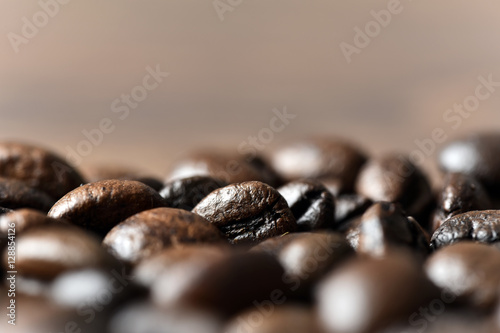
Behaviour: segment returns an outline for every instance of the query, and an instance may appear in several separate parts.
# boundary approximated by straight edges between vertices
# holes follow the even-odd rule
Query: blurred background
[[[448,139],[471,131],[499,128],[500,87],[481,102],[476,110],[452,122],[444,116],[448,109],[474,95],[480,76],[500,82],[499,3],[493,0],[480,2],[445,0],[439,2],[402,0],[397,7],[395,1],[303,1],[293,0],[139,1],[1,0],[0,7],[0,133],[1,139],[13,139],[42,144],[65,156],[81,149],[81,166],[105,162],[125,164],[163,175],[171,161],[190,149],[211,145],[234,149],[269,126],[275,110],[284,110],[296,116],[260,148],[265,152],[292,138],[321,134],[350,137],[371,152],[419,149],[414,140],[431,139],[434,128],[442,128]],[[145,77],[158,68],[162,73],[158,81],[146,81],[150,90],[145,90]],[[84,133],[94,133],[94,144],[81,144],[89,140]],[[134,93],[128,105],[122,98]]]

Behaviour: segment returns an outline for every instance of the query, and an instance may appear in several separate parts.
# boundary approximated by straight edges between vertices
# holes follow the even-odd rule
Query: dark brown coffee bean
[[[334,214],[335,208],[332,194],[318,181],[308,180],[297,180],[286,184],[277,190],[286,200],[296,220],[299,231],[306,231],[329,228],[335,228],[334,222]]]
[[[435,252],[426,262],[425,267],[428,276],[433,283],[442,289],[446,289],[448,293],[459,301],[468,303],[476,307],[487,308],[492,307],[498,301],[500,294],[500,290],[498,287],[500,283],[500,251],[493,247],[483,244],[468,242],[461,242],[441,249]]]
[[[171,208],[157,208],[138,213],[128,218],[113,228],[106,236],[103,241],[103,245],[116,257],[121,260],[128,263],[136,263],[168,247],[189,243],[209,243],[224,242],[224,238],[220,233],[218,229],[202,217],[196,214],[183,210]]]
[[[491,209],[492,205],[489,197],[486,191],[480,183],[470,176],[459,173],[451,173],[446,175],[444,180],[444,184],[439,196],[438,208],[435,214],[434,221],[433,230],[435,230],[447,219],[453,216],[469,211]]]
[[[212,151],[204,152],[195,152],[188,156],[175,162],[169,174],[168,181],[182,178],[186,178],[196,176],[209,176],[223,181],[229,184],[248,181],[261,181],[274,186],[278,176],[274,174],[271,168],[263,166],[264,160],[243,155],[227,154]]]
[[[311,333],[319,333],[324,332],[321,328],[319,323],[313,310],[304,306],[294,305],[281,305],[286,299],[278,299],[274,300],[270,300],[270,307],[258,308],[260,307],[250,309],[232,319],[227,325],[223,332],[228,333],[302,333],[306,332]]]
[[[226,247],[201,244],[195,245],[188,245],[180,247],[174,247],[168,248],[141,261],[134,269],[133,274],[135,282],[143,286],[151,286],[159,276],[166,272],[171,272],[178,267],[185,278],[196,276],[196,273],[183,273],[182,270],[186,271],[192,268],[201,271],[205,265],[210,264],[227,256],[229,252]]]
[[[66,271],[74,270],[92,267],[114,267],[116,263],[105,251],[100,245],[99,240],[88,234],[84,231],[75,227],[69,226],[57,226],[52,225],[32,228],[22,233],[16,240],[16,256],[17,254],[16,267],[18,273],[24,276],[40,279],[51,279]],[[3,264],[7,267],[8,256],[4,250]]]
[[[165,200],[166,204],[168,207],[191,210],[205,197],[214,190],[229,185],[223,181],[207,176],[195,176],[193,177],[183,178],[170,181],[166,183],[159,193]]]
[[[194,213],[201,215],[217,227],[226,237],[233,244],[254,242],[261,241],[267,238],[281,235],[287,232],[294,232],[297,226],[295,219],[284,198],[275,189],[264,183],[254,181],[234,184],[215,190],[201,201],[193,210]]]
[[[373,204],[363,215],[359,227],[359,243],[357,248],[358,252],[365,253],[369,255],[382,256],[391,251],[393,247],[404,247],[425,255],[430,251],[429,244],[429,236],[413,218],[405,216],[402,210],[394,203],[381,202]]]
[[[183,275],[173,276],[167,272],[156,281],[152,288],[152,296],[157,304],[164,306],[182,305],[216,312],[222,315],[232,315],[249,306],[272,299],[286,297],[282,277],[284,270],[276,259],[264,253],[246,253],[232,255],[219,261],[205,269],[194,279],[189,279],[186,286]]]
[[[470,240],[485,243],[492,243],[500,240],[500,211],[496,210],[487,210],[483,211],[472,211],[456,215],[446,220],[434,233],[431,240],[431,246],[436,249],[457,242],[465,240]]]
[[[372,202],[365,197],[357,194],[345,194],[339,196],[335,198],[335,222],[338,226],[338,230],[344,230],[346,222],[351,219],[361,215],[371,206]]]
[[[424,209],[428,206],[432,198],[431,188],[427,179],[423,173],[406,157],[402,155],[390,154],[369,161],[361,170],[356,185],[356,192],[374,201],[382,201],[399,203],[408,214],[413,216],[422,213]]]
[[[482,134],[474,134],[452,142],[445,147],[439,154],[439,163],[442,170],[446,172],[457,172],[469,175],[477,179],[492,192],[497,193],[500,185],[500,160],[497,158],[500,154],[500,134],[496,133],[484,133]]]
[[[407,320],[412,313],[418,310],[420,305],[425,304],[438,294],[436,289],[426,277],[418,261],[412,256],[404,252],[390,254],[382,258],[356,258],[335,270],[325,278],[319,286],[317,293],[319,316],[326,328],[333,332],[344,333],[365,333],[378,332],[393,323]]]
[[[117,224],[130,216],[142,211],[158,207],[164,206],[164,200],[157,192],[148,186],[140,182],[123,180],[107,180],[88,184],[81,186],[67,194],[54,205],[49,212],[47,216],[58,219],[65,219],[74,224],[96,232],[100,234],[105,234]]]
[[[0,235],[7,235],[9,229],[15,229],[15,234],[19,235],[31,228],[40,226],[55,225],[67,225],[69,224],[65,221],[51,218],[39,211],[31,209],[18,209],[20,210],[11,211],[0,216]]]
[[[254,246],[249,250],[252,252],[264,252],[273,256],[278,257],[283,247],[290,243],[292,241],[298,238],[301,238],[304,233],[287,233],[282,235],[269,238],[261,242]]]
[[[36,209],[47,213],[55,202],[48,194],[34,188],[30,187],[24,182],[13,179],[0,178],[0,206],[11,209],[28,208]]]
[[[70,166],[62,159],[50,152],[38,147],[18,143],[4,142],[0,144],[0,177],[16,179],[24,182],[29,186],[40,190],[47,193],[53,198],[57,200],[65,194],[85,182],[78,172]]]
[[[288,181],[305,178],[312,179],[335,180],[339,182],[339,192],[351,191],[360,168],[366,160],[364,153],[354,146],[344,141],[336,139],[320,138],[313,138],[307,140],[286,145],[276,151],[272,157],[272,165],[277,172]]]

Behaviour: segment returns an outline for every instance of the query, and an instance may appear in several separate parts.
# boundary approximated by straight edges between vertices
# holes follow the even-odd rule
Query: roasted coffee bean
[[[406,156],[394,154],[390,154],[377,158],[373,159],[363,166],[356,183],[356,192],[374,201],[382,201],[400,203],[403,208],[408,214],[413,216],[422,213],[424,209],[428,206],[432,198],[431,188],[427,179],[423,173]],[[428,226],[424,225],[425,229]]]
[[[62,159],[52,153],[41,148],[23,144],[10,142],[0,143],[0,177],[16,179],[24,182],[29,186],[40,190],[47,193],[53,198],[57,200],[65,194],[85,182],[78,172]]]
[[[272,186],[278,185],[274,182],[279,178],[269,166],[263,166],[264,160],[244,155],[228,154],[212,151],[195,152],[188,156],[175,162],[169,173],[168,181],[182,178],[186,178],[196,176],[209,176],[223,181],[229,184],[248,181],[261,181]]]
[[[303,237],[303,233],[288,233],[280,236],[276,236],[265,240],[252,247],[250,250],[252,252],[264,252],[269,254],[275,257],[278,257],[281,251],[287,244],[296,239]]]
[[[155,282],[152,288],[152,295],[156,303],[163,306],[187,306],[216,312],[221,315],[232,315],[249,306],[269,299],[286,297],[282,278],[284,270],[276,259],[264,253],[246,253],[231,255],[218,261],[204,270],[197,278],[191,279],[187,285],[183,280],[182,274],[176,277],[171,275],[167,272]]]
[[[39,211],[31,209],[18,209],[20,210],[11,211],[0,216],[0,238],[3,235],[7,235],[9,229],[14,229],[16,236],[21,234],[27,230],[33,227],[43,226],[50,225],[68,225],[66,221],[51,218]]]
[[[338,230],[344,230],[346,222],[351,219],[361,215],[371,206],[372,202],[365,197],[357,194],[345,194],[339,196],[335,198],[335,222],[338,226]]]
[[[135,181],[107,180],[88,184],[81,186],[62,197],[49,211],[48,216],[57,219],[65,219],[74,224],[96,232],[100,234],[105,234],[117,224],[130,216],[142,211],[154,208],[161,207],[165,205],[163,198],[154,190],[145,184]]]
[[[492,243],[500,240],[500,211],[496,210],[487,210],[483,211],[472,211],[453,216],[445,221],[434,233],[431,240],[431,246],[436,249],[457,242],[465,240],[470,240],[485,243]]]
[[[355,251],[358,251],[359,245],[359,240],[361,232],[361,228],[360,227],[362,220],[362,216],[359,216],[355,218],[348,221],[346,228],[347,227],[345,234],[346,240]]]
[[[429,244],[429,236],[413,218],[405,216],[402,210],[394,203],[381,202],[373,204],[363,215],[359,226],[359,237],[358,252],[376,256],[383,256],[394,247],[405,247],[416,251],[424,255],[430,251]]]
[[[319,316],[326,328],[333,332],[344,333],[364,333],[378,332],[393,323],[403,320],[407,320],[412,313],[418,310],[420,305],[426,304],[439,293],[426,277],[418,261],[412,256],[403,251],[398,253],[394,252],[382,258],[359,257],[339,267],[326,277],[320,284],[316,294],[318,301]]]
[[[286,200],[296,220],[299,231],[306,231],[329,228],[335,228],[334,222],[334,214],[335,208],[332,194],[318,181],[308,180],[296,180],[288,183],[278,189],[278,191]]]
[[[108,333],[140,333],[138,332],[149,333],[220,333],[222,328],[221,320],[216,316],[207,312],[195,311],[197,310],[176,307],[165,309],[161,309],[147,302],[138,302],[127,306],[115,314],[110,321],[109,329]]]
[[[216,227],[199,215],[184,210],[171,208],[157,208],[138,213],[128,218],[114,227],[106,236],[103,241],[103,245],[116,257],[125,262],[134,264],[141,260],[150,256],[168,247],[189,243],[212,243],[223,242],[224,238]]]
[[[19,274],[25,276],[40,279],[51,279],[66,271],[74,270],[93,267],[116,267],[116,261],[110,256],[102,248],[98,239],[82,230],[72,226],[64,226],[46,225],[48,226],[30,228],[16,238],[16,253],[17,257],[16,264],[16,269]],[[8,259],[7,251],[4,251],[3,261],[4,267],[7,267]]]
[[[229,252],[226,247],[222,246],[206,245],[202,243],[197,245],[188,245],[180,247],[174,247],[168,248],[141,261],[138,264],[134,269],[133,274],[135,282],[143,286],[151,286],[156,280],[160,276],[165,272],[171,272],[180,267],[180,274],[183,274],[182,270],[187,271],[192,268],[196,271],[199,270],[201,271],[205,265],[210,264],[227,256]],[[184,274],[185,279],[196,275],[197,274]]]
[[[0,206],[11,209],[28,208],[36,209],[44,212],[48,212],[54,203],[55,201],[47,194],[37,189],[30,187],[24,182],[13,179],[0,178]]]
[[[445,147],[439,154],[439,162],[441,169],[447,172],[457,172],[466,174],[472,176],[478,180],[493,193],[497,194],[500,183],[500,160],[496,157],[500,155],[500,134],[496,133],[485,133],[481,134],[474,134],[452,142]]]
[[[354,146],[342,140],[325,138],[313,138],[305,141],[292,143],[282,147],[273,154],[271,163],[275,170],[288,181],[305,178],[310,179],[335,180],[339,182],[339,192],[347,192],[353,189],[353,185],[360,168],[366,160],[364,153]]]
[[[264,313],[262,308],[258,307],[253,309],[250,309],[234,318],[229,322],[223,332],[228,333],[302,333],[306,332],[311,333],[317,333],[324,332],[321,328],[319,323],[313,310],[304,306],[294,305],[296,306],[289,305],[281,306],[285,302],[285,298],[278,299],[274,299],[267,301],[271,310],[266,309]]]
[[[435,230],[447,219],[453,216],[469,211],[491,209],[492,205],[489,197],[486,191],[480,183],[470,176],[459,173],[451,173],[446,175],[444,180],[444,184],[439,196],[438,208],[435,214],[433,224],[433,230]]]
[[[201,201],[192,211],[202,216],[219,228],[229,241],[233,244],[255,242],[261,241],[267,238],[295,231],[297,227],[295,219],[284,198],[273,188],[266,184],[255,181],[234,184],[215,190]]]
[[[487,308],[491,308],[498,301],[500,294],[500,290],[498,287],[500,284],[500,251],[493,247],[484,244],[468,242],[461,242],[441,249],[435,252],[427,261],[425,265],[425,269],[429,278],[434,284],[443,289],[447,290],[451,297],[457,298],[457,302],[463,301],[476,307]]]
[[[165,200],[166,204],[168,207],[191,210],[205,197],[214,190],[229,185],[225,182],[208,176],[195,176],[193,177],[183,178],[170,181],[165,183],[164,187],[160,190],[160,194]]]

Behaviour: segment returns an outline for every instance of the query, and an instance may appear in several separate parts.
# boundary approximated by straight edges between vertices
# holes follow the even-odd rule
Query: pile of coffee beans
[[[338,138],[317,137],[286,144],[263,156],[211,151],[193,152],[174,162],[164,180],[111,164],[77,170],[55,154],[43,148],[12,142],[0,142],[0,249],[1,253],[0,332],[185,333],[282,333],[463,332],[500,332],[500,133],[474,134],[446,144],[436,158],[443,177],[431,182],[423,168],[412,160],[411,155],[390,153],[372,156],[353,143]]]

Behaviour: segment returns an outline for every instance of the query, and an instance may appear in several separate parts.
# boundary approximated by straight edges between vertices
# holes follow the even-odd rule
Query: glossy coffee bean
[[[272,237],[295,231],[297,227],[295,219],[284,198],[273,188],[266,184],[255,181],[234,184],[215,190],[206,197],[194,208],[193,212],[205,218],[218,228],[232,244],[257,242]]]
[[[139,262],[133,271],[134,281],[140,285],[149,287],[156,281],[158,277],[167,272],[173,276],[172,272],[176,269],[179,269],[179,274],[183,274],[185,282],[188,277],[192,277],[196,276],[196,272],[202,271],[206,265],[210,265],[226,256],[230,253],[226,247],[203,244],[196,245],[188,245],[180,247],[170,247]]]
[[[288,183],[278,189],[278,192],[283,196],[291,210],[296,220],[299,231],[308,231],[329,228],[334,228],[334,213],[335,209],[333,196],[320,182],[311,180],[296,180]]]
[[[372,202],[365,197],[357,194],[346,194],[337,196],[335,199],[335,222],[340,230],[344,230],[346,222],[351,219],[361,215],[371,206]]]
[[[214,151],[206,151],[204,152],[195,152],[188,156],[175,162],[169,173],[168,181],[182,178],[186,178],[196,176],[209,176],[223,181],[229,184],[248,181],[261,181],[271,185],[275,185],[277,179],[279,178],[271,168],[264,164],[264,160],[260,158],[234,154],[226,154]]]
[[[426,272],[431,281],[439,287],[446,290],[452,297],[457,298],[457,302],[465,302],[475,307],[490,308],[498,301],[500,295],[500,291],[498,287],[500,283],[500,251],[493,247],[484,244],[468,242],[461,242],[438,250],[433,255],[429,257],[425,265]]]
[[[10,142],[0,143],[0,177],[15,179],[25,182],[30,187],[35,188],[47,193],[53,198],[57,200],[62,196],[85,182],[79,173],[62,159],[54,154],[41,148],[23,144]]]
[[[335,180],[339,182],[338,188],[338,192],[350,191],[353,188],[354,182],[360,168],[366,160],[365,154],[353,145],[342,140],[325,138],[314,138],[289,144],[282,147],[273,154],[271,163],[275,170],[288,181],[305,178],[312,179]]]
[[[57,226],[52,225],[29,229],[16,238],[16,244],[17,245],[16,252],[17,257],[16,264],[16,268],[19,274],[25,276],[40,279],[51,279],[56,277],[63,272],[91,267],[113,267],[117,264],[105,251],[100,245],[99,240],[82,230],[71,226]],[[4,267],[7,267],[8,256],[5,250],[3,260]]]
[[[373,159],[363,166],[356,183],[356,192],[375,202],[382,201],[399,203],[408,214],[413,216],[422,213],[431,200],[432,196],[431,188],[427,179],[423,173],[406,156],[394,154],[390,154],[377,158]]]
[[[393,250],[393,247],[404,247],[425,255],[430,251],[429,244],[429,236],[414,219],[410,217],[406,217],[402,210],[396,204],[384,202],[379,202],[371,206],[362,216],[359,226],[359,242],[357,248],[358,252],[365,253],[369,255],[382,256]]]
[[[36,209],[44,212],[48,212],[54,203],[55,201],[47,194],[37,189],[30,187],[24,182],[13,179],[0,178],[0,206],[11,209],[28,208]]]
[[[128,263],[136,263],[168,247],[182,244],[193,243],[212,243],[223,242],[224,240],[218,229],[202,217],[198,215],[184,210],[162,207],[141,212],[128,218],[114,227],[106,236],[103,241],[103,245],[117,258]]]
[[[167,272],[155,282],[152,288],[152,296],[156,303],[163,306],[185,306],[212,311],[224,316],[232,315],[247,307],[263,302],[276,297],[286,297],[282,278],[284,271],[278,261],[273,257],[263,253],[244,253],[231,255],[206,268],[186,285],[182,274],[176,277],[171,275]]]
[[[167,182],[165,184],[159,193],[165,200],[166,204],[168,207],[191,210],[205,197],[214,190],[229,185],[225,182],[208,176],[196,176],[192,177],[178,179]]]
[[[15,229],[16,235],[20,235],[27,230],[34,227],[41,227],[51,225],[68,225],[66,221],[51,218],[47,216],[43,213],[39,211],[31,209],[18,209],[20,210],[11,211],[0,216],[0,235],[7,235],[9,229]]]
[[[446,175],[443,186],[440,192],[439,197],[438,208],[434,217],[433,230],[435,230],[447,219],[453,216],[469,211],[491,209],[492,205],[489,196],[484,188],[480,183],[470,176],[459,173],[451,173]]]
[[[229,322],[223,331],[225,333],[239,333],[243,332],[248,333],[317,333],[324,332],[321,328],[319,323],[313,310],[304,306],[294,305],[280,305],[285,302],[285,298],[279,299],[269,300],[272,305],[272,311],[266,312],[267,308],[256,308],[250,309],[240,314]]]
[[[500,240],[500,211],[496,210],[487,210],[483,211],[472,211],[456,215],[446,220],[434,233],[431,240],[431,246],[436,249],[448,245],[465,240],[470,240],[485,243],[492,243]]]
[[[48,216],[57,219],[65,219],[74,224],[96,232],[103,235],[117,224],[130,216],[142,211],[158,207],[165,206],[163,199],[155,190],[144,184],[136,181],[107,180],[88,184],[81,186],[62,197],[49,211]]]
[[[457,172],[469,175],[477,179],[492,192],[498,193],[498,187],[500,184],[500,160],[496,157],[500,155],[500,134],[496,133],[483,133],[470,135],[450,143],[439,153],[439,164],[442,170],[446,172]]]
[[[382,258],[356,258],[343,265],[324,278],[317,289],[318,308],[320,319],[329,331],[341,333],[359,333],[378,332],[393,323],[408,320],[410,315],[437,295],[437,291],[426,277],[418,261],[410,255],[404,252],[392,253]]]

